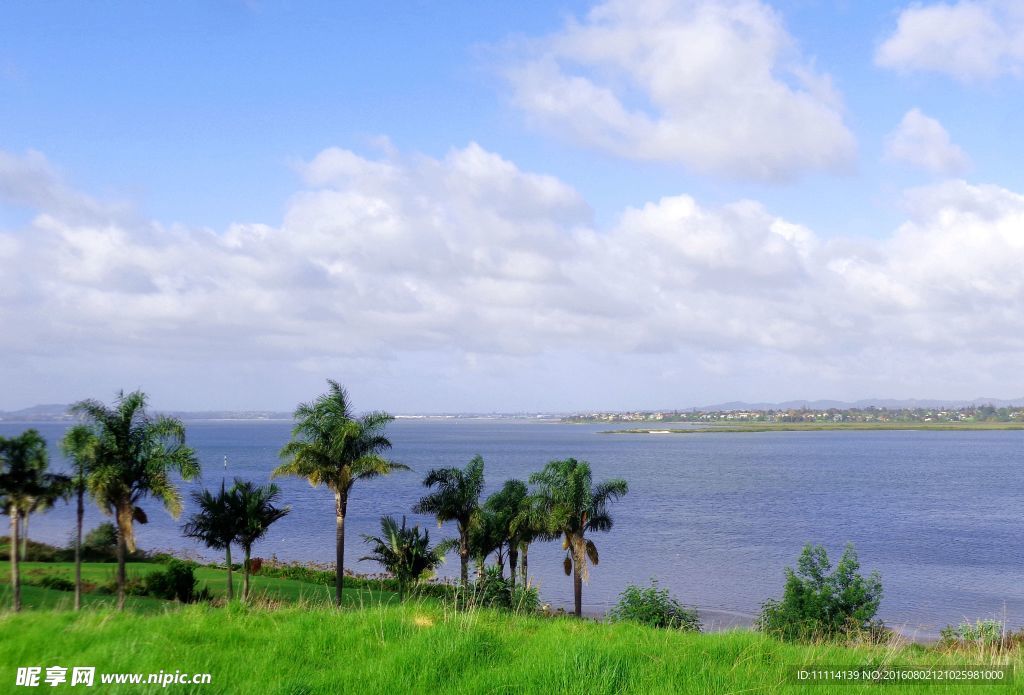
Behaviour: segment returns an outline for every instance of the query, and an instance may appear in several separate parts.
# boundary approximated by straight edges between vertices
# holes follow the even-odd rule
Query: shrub
[[[170,560],[163,570],[156,570],[146,575],[143,581],[146,594],[152,596],[169,600],[176,600],[186,604],[196,601],[196,589],[197,581],[194,575],[195,563],[179,560]]]
[[[830,638],[855,634],[879,635],[885,628],[875,617],[882,597],[881,577],[876,571],[866,578],[858,572],[860,566],[853,544],[847,544],[836,568],[830,573],[831,567],[824,547],[807,544],[798,561],[797,569],[787,568],[784,594],[782,600],[769,600],[764,603],[757,624],[758,629],[791,640]]]
[[[485,567],[479,579],[470,585],[467,593],[462,596],[459,602],[465,607],[471,606],[501,609],[518,613],[530,613],[538,611],[540,606],[539,595],[536,588],[513,585],[510,579],[502,577],[500,567]]]
[[[940,631],[941,642],[946,645],[972,643],[986,646],[999,644],[1003,640],[1005,633],[1004,625],[1000,620],[978,620],[974,623],[964,622],[957,626],[948,625]]]
[[[687,608],[671,595],[668,590],[659,588],[653,579],[650,586],[642,587],[631,584],[620,594],[618,604],[608,613],[608,618],[613,621],[632,621],[653,627],[677,629],[685,631],[699,632],[702,626],[696,610]]]
[[[73,581],[65,577],[57,575],[45,575],[38,577],[26,578],[28,583],[44,588],[62,591],[74,591],[75,585]]]

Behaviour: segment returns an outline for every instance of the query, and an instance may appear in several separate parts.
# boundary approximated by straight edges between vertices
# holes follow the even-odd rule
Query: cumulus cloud
[[[774,181],[793,177],[809,170],[838,170],[849,166],[855,156],[855,139],[844,123],[841,101],[828,75],[820,72],[800,53],[778,14],[760,0],[662,0],[640,3],[623,0],[605,0],[580,19],[571,19],[558,34],[526,42],[505,70],[513,102],[531,122],[579,144],[637,160],[679,162],[695,170],[749,179]]]
[[[904,72],[932,72],[945,74],[962,81],[989,80],[1005,74],[1020,76],[1024,67],[1024,6],[1017,0],[960,0],[954,3],[914,4],[900,12],[895,32],[878,47],[875,57],[876,65]]]
[[[961,174],[969,168],[970,164],[969,158],[963,150],[952,142],[949,134],[939,121],[924,114],[915,107],[906,113],[898,126],[888,138],[886,144],[886,156],[889,160],[906,164],[936,174]]]
[[[282,225],[238,224],[220,232],[145,221],[80,216],[40,193],[65,186],[51,174],[22,184],[20,198],[41,206],[28,228],[0,233],[0,349],[8,382],[25,362],[92,364],[98,355],[109,361],[209,365],[223,358],[261,375],[259,364],[291,364],[297,369],[327,369],[340,359],[378,365],[387,354],[460,355],[515,360],[558,352],[566,365],[598,355],[692,355],[697,369],[727,370],[737,363],[803,370],[811,362],[819,373],[877,378],[885,364],[924,366],[965,354],[948,369],[975,368],[979,356],[1020,354],[1024,343],[1024,196],[1005,189],[953,181],[908,192],[907,221],[886,238],[827,239],[748,200],[711,208],[684,194],[625,209],[614,223],[599,229],[579,192],[554,177],[529,172],[473,143],[441,158],[395,154],[374,160],[340,149],[326,150],[300,168],[307,185],[290,199]]]

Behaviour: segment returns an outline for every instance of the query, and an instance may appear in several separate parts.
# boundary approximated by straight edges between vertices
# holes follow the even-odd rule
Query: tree
[[[334,493],[336,520],[336,581],[335,604],[341,606],[344,574],[344,525],[351,488],[355,482],[389,474],[397,470],[409,470],[408,467],[385,458],[384,454],[391,448],[391,443],[384,433],[384,427],[394,418],[383,412],[373,412],[357,418],[353,413],[346,390],[334,380],[328,380],[329,390],[312,402],[299,405],[294,414],[296,422],[292,432],[292,440],[281,449],[281,457],[287,460],[272,473],[274,477],[289,475],[305,478],[314,488],[324,484]]]
[[[19,521],[42,499],[56,499],[66,494],[70,481],[67,476],[48,473],[48,458],[45,439],[34,429],[29,429],[16,437],[6,438],[0,437],[0,505],[11,521],[11,531],[9,544],[13,611],[19,611],[21,607],[19,564]]]
[[[414,512],[434,515],[437,519],[439,526],[446,521],[456,521],[459,537],[460,576],[463,588],[468,587],[468,563],[470,555],[470,530],[480,510],[480,499],[484,483],[484,459],[477,454],[463,469],[453,467],[430,470],[422,484],[430,489],[436,487],[435,491],[421,498],[419,502],[414,508]]]
[[[250,481],[235,479],[234,484],[230,491],[230,505],[234,512],[238,523],[235,539],[244,550],[242,601],[247,601],[249,596],[250,560],[252,545],[266,534],[272,524],[287,515],[290,511],[289,507],[281,508],[274,505],[280,499],[280,488],[273,484],[257,486]]]
[[[227,579],[227,599],[231,601],[234,597],[231,551],[231,544],[235,541],[240,529],[239,515],[234,504],[232,494],[227,491],[223,480],[219,493],[215,494],[206,489],[192,494],[192,499],[198,510],[183,527],[183,535],[200,541],[213,550],[224,550],[226,555]]]
[[[507,556],[510,570],[510,583],[514,587],[519,552],[522,540],[521,535],[527,531],[527,521],[529,513],[530,500],[526,483],[517,479],[507,480],[502,488],[488,497],[483,507],[491,514],[497,543],[499,569],[503,578],[504,564],[504,557]]]
[[[429,544],[429,532],[425,530],[421,532],[418,525],[407,529],[405,516],[400,527],[392,516],[386,516],[381,518],[381,536],[363,535],[364,541],[373,546],[372,553],[359,559],[377,561],[384,569],[395,577],[399,586],[399,599],[403,600],[409,588],[415,586],[425,573],[433,570],[444,561],[444,554],[454,545],[454,541],[445,541],[432,549]]]
[[[81,577],[81,560],[84,502],[88,478],[94,468],[99,441],[92,429],[84,425],[76,425],[67,431],[62,441],[62,451],[72,461],[74,472],[72,484],[76,498],[76,525],[74,555],[75,569],[75,584],[74,607],[76,611],[81,609],[82,582]]]
[[[883,627],[875,618],[883,594],[880,574],[874,572],[865,578],[859,573],[860,565],[854,546],[849,542],[833,572],[824,547],[807,544],[799,557],[796,570],[787,567],[784,594],[781,601],[769,600],[764,603],[757,625],[759,629],[790,640],[834,637],[851,632],[875,632]]]
[[[536,501],[545,521],[545,535],[552,539],[563,535],[563,547],[567,553],[564,562],[565,574],[573,576],[575,616],[582,616],[582,585],[589,575],[587,561],[597,566],[599,557],[596,545],[586,536],[590,532],[608,532],[614,523],[607,505],[628,493],[628,484],[618,477],[593,486],[590,464],[570,458],[548,463],[543,470],[530,476],[530,482],[537,486]]]
[[[117,561],[118,609],[124,609],[126,581],[125,568],[126,553],[136,551],[134,523],[147,523],[148,517],[139,503],[149,496],[159,500],[175,519],[180,515],[182,504],[181,496],[172,479],[174,472],[187,481],[199,475],[200,467],[193,450],[185,445],[185,427],[179,419],[162,416],[151,417],[146,413],[147,397],[141,390],[126,394],[122,391],[118,395],[113,408],[95,400],[85,400],[72,405],[72,412],[84,418],[98,440],[93,470],[88,477],[87,490],[105,514],[114,516],[118,531]]]

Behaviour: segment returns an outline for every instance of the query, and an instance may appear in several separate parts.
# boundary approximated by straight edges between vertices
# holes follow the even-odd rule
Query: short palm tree
[[[381,536],[363,535],[365,542],[373,546],[372,553],[359,559],[376,561],[399,582],[399,599],[403,600],[410,587],[415,587],[425,573],[433,570],[444,561],[444,554],[454,545],[453,541],[445,541],[431,549],[430,544],[429,531],[420,531],[419,525],[408,529],[404,515],[400,528],[393,517],[386,516],[381,518]]]
[[[292,432],[292,440],[281,449],[281,457],[286,461],[273,472],[274,477],[289,475],[304,478],[314,487],[325,485],[334,493],[336,518],[336,581],[335,602],[340,607],[342,599],[344,572],[344,523],[352,486],[359,480],[366,480],[409,468],[384,457],[392,445],[384,433],[385,426],[394,418],[384,412],[373,412],[357,418],[353,412],[346,390],[334,380],[328,380],[329,390],[310,403],[300,404],[294,414],[296,422]]]
[[[146,412],[147,396],[139,390],[128,394],[120,392],[112,408],[96,400],[85,400],[72,405],[72,412],[84,418],[98,440],[93,469],[88,477],[87,490],[105,514],[114,516],[118,531],[117,559],[118,609],[124,609],[126,580],[125,565],[127,552],[135,552],[134,522],[145,523],[149,520],[139,503],[148,496],[160,500],[171,515],[177,519],[182,509],[181,496],[172,478],[173,473],[187,481],[199,475],[200,467],[193,450],[185,445],[185,427],[179,419],[164,416],[150,417]]]
[[[503,575],[504,568],[503,555],[507,556],[510,570],[510,584],[515,585],[517,565],[522,538],[521,534],[528,530],[527,522],[530,504],[527,484],[517,479],[509,479],[502,488],[488,497],[484,506],[493,516],[493,521],[499,542],[499,568]]]
[[[470,533],[474,520],[480,511],[480,499],[484,483],[484,459],[477,454],[463,469],[453,467],[430,470],[422,484],[429,488],[436,487],[435,491],[423,497],[414,508],[414,512],[435,515],[439,525],[447,521],[456,521],[459,537],[460,577],[464,589],[468,584],[468,564],[471,552],[470,545]]]
[[[9,543],[13,610],[20,611],[21,600],[18,550],[19,546],[19,521],[41,499],[55,499],[65,495],[70,483],[70,477],[47,472],[48,458],[45,439],[34,429],[30,429],[16,437],[6,438],[0,437],[0,505],[11,521],[11,531]]]
[[[72,486],[76,499],[76,526],[74,551],[75,573],[75,584],[74,607],[76,611],[81,609],[82,582],[81,577],[81,553],[85,496],[88,477],[94,467],[97,448],[99,442],[92,429],[83,425],[76,425],[67,431],[62,441],[62,449],[65,455],[72,460],[73,467]]]
[[[183,535],[198,540],[205,544],[208,548],[225,551],[227,572],[227,599],[231,601],[234,597],[231,551],[231,545],[235,540],[239,530],[239,515],[234,505],[232,495],[226,490],[223,481],[219,493],[215,494],[208,490],[204,490],[192,493],[192,500],[198,509],[183,527]]]
[[[280,488],[273,484],[257,486],[250,481],[235,479],[234,485],[229,492],[231,507],[235,514],[238,526],[236,532],[235,539],[242,548],[244,556],[242,601],[247,601],[250,593],[250,558],[253,544],[265,536],[272,524],[287,515],[291,509],[287,507],[282,508],[274,505],[280,499]]]
[[[628,493],[628,484],[618,477],[593,486],[591,468],[587,462],[570,458],[548,463],[543,470],[530,476],[530,482],[537,486],[536,501],[544,519],[546,535],[551,538],[563,537],[563,548],[567,551],[564,563],[565,574],[573,576],[574,596],[574,610],[577,617],[582,616],[582,585],[589,575],[587,561],[597,566],[599,557],[596,545],[587,536],[587,532],[607,532],[613,527],[613,520],[607,509],[609,503],[618,499]]]

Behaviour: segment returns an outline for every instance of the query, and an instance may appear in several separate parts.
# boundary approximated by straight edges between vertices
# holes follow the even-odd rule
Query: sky
[[[0,4],[0,410],[113,396],[121,389],[144,388],[159,409],[288,409],[323,392],[327,377],[347,384],[357,408],[397,412],[551,412],[685,407],[740,400],[1021,397],[1024,393],[1024,88],[1024,0],[865,3],[848,0],[607,0],[603,2],[311,2],[39,3],[16,0]]]

